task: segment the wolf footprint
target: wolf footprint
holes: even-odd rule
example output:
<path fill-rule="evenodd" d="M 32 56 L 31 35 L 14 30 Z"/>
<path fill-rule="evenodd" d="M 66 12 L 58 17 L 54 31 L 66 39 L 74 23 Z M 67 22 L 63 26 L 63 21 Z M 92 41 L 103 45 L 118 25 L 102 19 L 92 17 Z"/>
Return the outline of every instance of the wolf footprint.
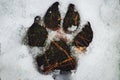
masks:
<path fill-rule="evenodd" d="M 46 12 L 46 13 L 42 20 L 40 17 L 41 16 L 36 16 L 32 25 L 28 30 L 27 34 L 28 39 L 28 43 L 27 44 L 32 47 L 43 47 L 44 49 L 43 54 L 41 55 L 37 55 L 35 59 L 36 63 L 37 63 L 37 67 L 39 71 L 40 72 L 45 74 L 55 70 L 68 71 L 75 70 L 77 66 L 77 61 L 71 50 L 71 47 L 74 46 L 79 50 L 83 51 L 82 50 L 87 48 L 92 41 L 93 37 L 93 33 L 90 22 L 88 22 L 83 26 L 82 30 L 77 33 L 76 33 L 76 29 L 77 31 L 79 26 L 80 28 L 80 17 L 79 12 L 75 9 L 75 5 L 73 4 L 69 4 L 68 9 L 66 13 L 64 18 L 62 19 L 61 16 L 58 6 L 59 6 L 59 2 L 55 2 L 50 6 Z M 71 33 L 75 33 L 76 34 L 73 39 L 72 41 L 69 41 L 69 37 L 66 36 L 69 35 L 74 35 Z M 53 35 L 48 35 L 52 32 L 55 32 L 55 35 L 57 35 L 52 38 L 50 37 Z M 47 40 L 51 41 L 50 42 L 49 46 L 47 46 Z M 75 27 L 74 31 L 69 29 L 73 27 Z M 62 21 L 63 19 L 63 22 L 61 26 L 61 21 Z M 58 38 L 57 40 L 55 39 L 54 38 Z M 42 25 L 42 21 L 43 19 L 43 23 Z"/>

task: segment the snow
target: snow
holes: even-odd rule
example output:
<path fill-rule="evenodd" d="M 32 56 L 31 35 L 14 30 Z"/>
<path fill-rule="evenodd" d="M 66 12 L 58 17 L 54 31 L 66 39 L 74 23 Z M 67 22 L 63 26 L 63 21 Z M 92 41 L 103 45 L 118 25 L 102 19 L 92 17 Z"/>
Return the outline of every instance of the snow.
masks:
<path fill-rule="evenodd" d="M 92 42 L 85 53 L 86 54 L 80 54 L 79 57 L 79 62 L 77 71 L 69 77 L 73 80 L 120 80 L 120 68 L 119 64 L 120 58 L 120 45 L 119 47 L 120 41 L 119 42 L 120 30 L 120 1 L 118 0 L 58 0 L 60 2 L 60 6 L 59 7 L 61 11 L 62 16 L 63 18 L 65 14 L 69 3 L 74 3 L 81 16 L 81 27 L 84 22 L 89 21 L 90 21 L 94 33 L 94 37 Z M 31 54 L 29 54 L 29 50 L 28 47 L 22 44 L 22 40 L 25 32 L 21 30 L 22 28 L 23 27 L 28 28 L 33 22 L 34 17 L 38 15 L 42 15 L 40 16 L 43 17 L 46 11 L 51 4 L 57 0 L 4 0 L 0 0 L 0 44 L 1 48 L 0 57 L 0 76 L 1 80 L 53 80 L 52 75 L 43 75 L 39 73 L 36 69 L 36 67 L 34 64 L 34 59 L 33 59 Z M 58 79 L 56 80 L 64 80 L 61 78 L 66 78 L 70 75 L 68 73 L 68 76 L 61 75 L 57 77 Z"/>

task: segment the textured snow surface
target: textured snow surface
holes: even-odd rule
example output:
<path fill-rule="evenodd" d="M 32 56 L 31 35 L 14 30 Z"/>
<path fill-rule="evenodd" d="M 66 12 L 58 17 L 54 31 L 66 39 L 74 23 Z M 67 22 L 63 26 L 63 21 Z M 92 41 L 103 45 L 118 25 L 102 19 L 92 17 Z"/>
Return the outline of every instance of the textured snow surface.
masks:
<path fill-rule="evenodd" d="M 68 4 L 70 3 L 74 3 L 79 11 L 81 18 L 81 25 L 86 21 L 90 21 L 94 33 L 94 37 L 92 42 L 85 53 L 86 54 L 80 54 L 79 57 L 79 63 L 77 71 L 73 74 L 61 75 L 56 78 L 56 80 L 66 80 L 70 78 L 72 80 L 120 80 L 120 66 L 119 68 L 120 60 L 120 30 L 120 1 L 118 0 L 58 0 L 60 3 L 60 10 L 63 18 L 65 14 L 66 13 Z M 0 79 L 3 80 L 53 80 L 52 75 L 43 75 L 39 73 L 36 69 L 36 66 L 34 65 L 34 61 L 31 54 L 29 54 L 29 52 L 28 48 L 24 45 L 22 43 L 23 36 L 25 35 L 24 28 L 28 28 L 33 22 L 34 17 L 38 15 L 40 15 L 43 17 L 49 6 L 57 0 L 0 0 L 0 52 Z"/>

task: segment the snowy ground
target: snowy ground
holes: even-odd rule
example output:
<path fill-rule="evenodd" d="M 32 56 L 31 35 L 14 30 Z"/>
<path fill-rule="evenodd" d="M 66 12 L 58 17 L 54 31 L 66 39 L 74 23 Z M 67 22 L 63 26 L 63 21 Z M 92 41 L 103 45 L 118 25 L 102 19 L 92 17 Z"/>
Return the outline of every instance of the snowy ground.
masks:
<path fill-rule="evenodd" d="M 79 55 L 79 63 L 78 68 L 76 73 L 71 76 L 71 80 L 120 80 L 120 65 L 119 67 L 120 61 L 120 45 L 119 47 L 120 41 L 120 11 L 120 1 L 118 0 L 59 0 L 60 4 L 60 10 L 63 17 L 67 9 L 68 4 L 70 3 L 74 3 L 79 11 L 81 18 L 82 23 L 81 24 L 85 22 L 86 21 L 90 21 L 91 23 L 94 34 L 94 36 L 93 40 L 91 44 L 87 49 L 87 50 L 86 54 Z M 25 33 L 21 31 L 22 27 L 29 27 L 33 22 L 33 20 L 36 15 L 40 15 L 43 17 L 46 11 L 51 4 L 57 0 L 5 0 L 0 0 L 0 52 L 0 79 L 3 80 L 53 80 L 52 76 L 50 75 L 44 76 L 46 75 L 41 75 L 36 69 L 34 64 L 32 63 L 34 62 L 32 57 L 29 53 L 29 52 L 28 48 L 24 45 L 22 43 L 22 39 Z"/>

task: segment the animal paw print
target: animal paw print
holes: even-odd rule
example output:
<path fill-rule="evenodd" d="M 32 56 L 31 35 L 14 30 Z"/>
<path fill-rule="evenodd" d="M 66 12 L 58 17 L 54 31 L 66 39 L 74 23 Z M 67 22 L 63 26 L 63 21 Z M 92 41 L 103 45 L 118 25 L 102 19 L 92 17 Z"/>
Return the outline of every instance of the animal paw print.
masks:
<path fill-rule="evenodd" d="M 75 5 L 73 4 L 69 4 L 68 9 L 64 18 L 61 18 L 61 15 L 58 6 L 59 6 L 59 2 L 54 2 L 51 7 L 50 6 L 42 20 L 40 16 L 36 16 L 32 25 L 28 30 L 27 34 L 28 40 L 28 45 L 32 47 L 43 47 L 43 53 L 36 56 L 35 60 L 37 64 L 37 69 L 38 67 L 39 72 L 47 74 L 45 73 L 48 73 L 54 71 L 54 70 L 67 71 L 75 70 L 77 66 L 77 60 L 75 56 L 73 55 L 77 52 L 76 51 L 79 53 L 83 51 L 88 47 L 92 40 L 93 36 L 93 32 L 91 27 L 90 22 L 88 22 L 84 25 L 82 29 L 81 30 L 80 20 L 80 16 L 78 12 L 75 8 Z M 62 25 L 61 22 L 61 21 L 63 21 Z M 73 28 L 75 29 L 70 29 Z"/>

